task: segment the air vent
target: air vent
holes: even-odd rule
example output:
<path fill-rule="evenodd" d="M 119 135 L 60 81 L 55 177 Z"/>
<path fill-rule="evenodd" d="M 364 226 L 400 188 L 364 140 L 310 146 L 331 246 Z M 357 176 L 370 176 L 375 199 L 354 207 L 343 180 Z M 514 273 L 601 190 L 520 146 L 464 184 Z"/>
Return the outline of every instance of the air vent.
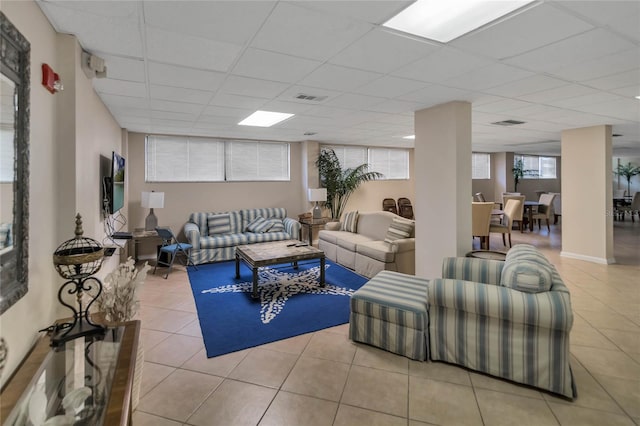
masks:
<path fill-rule="evenodd" d="M 491 123 L 495 125 L 506 126 L 511 126 L 523 124 L 526 122 L 514 120 L 505 120 L 503 121 L 502 121 Z"/>
<path fill-rule="evenodd" d="M 624 135 L 620 134 L 614 134 L 616 133 L 612 134 L 612 137 L 620 137 Z"/>
<path fill-rule="evenodd" d="M 294 99 L 304 100 L 306 101 L 319 102 L 323 101 L 327 99 L 327 96 L 319 96 L 304 94 L 300 93 L 294 97 L 296 98 Z"/>
<path fill-rule="evenodd" d="M 317 134 L 316 132 L 305 132 L 304 135 L 307 136 L 311 136 Z"/>

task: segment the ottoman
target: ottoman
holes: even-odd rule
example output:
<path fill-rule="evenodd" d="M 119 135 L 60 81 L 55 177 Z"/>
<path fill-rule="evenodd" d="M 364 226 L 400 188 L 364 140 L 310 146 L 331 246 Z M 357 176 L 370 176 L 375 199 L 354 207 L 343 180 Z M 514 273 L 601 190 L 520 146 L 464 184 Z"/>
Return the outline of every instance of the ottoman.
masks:
<path fill-rule="evenodd" d="M 350 319 L 349 336 L 351 340 L 368 344 L 412 359 L 424 361 L 428 356 L 428 303 L 427 299 L 428 287 L 428 280 L 414 276 L 391 271 L 383 270 L 376 275 L 353 294 L 350 301 Z"/>

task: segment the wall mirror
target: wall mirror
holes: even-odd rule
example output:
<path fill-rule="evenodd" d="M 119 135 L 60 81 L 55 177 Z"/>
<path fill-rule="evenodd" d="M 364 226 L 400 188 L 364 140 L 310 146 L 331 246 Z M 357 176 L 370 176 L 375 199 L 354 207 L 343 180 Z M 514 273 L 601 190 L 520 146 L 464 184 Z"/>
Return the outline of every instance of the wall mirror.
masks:
<path fill-rule="evenodd" d="M 0 96 L 1 100 L 0 125 L 0 315 L 28 292 L 28 242 L 29 160 L 29 116 L 30 44 L 0 11 L 0 27 L 1 31 L 0 50 L 1 69 L 0 78 Z"/>

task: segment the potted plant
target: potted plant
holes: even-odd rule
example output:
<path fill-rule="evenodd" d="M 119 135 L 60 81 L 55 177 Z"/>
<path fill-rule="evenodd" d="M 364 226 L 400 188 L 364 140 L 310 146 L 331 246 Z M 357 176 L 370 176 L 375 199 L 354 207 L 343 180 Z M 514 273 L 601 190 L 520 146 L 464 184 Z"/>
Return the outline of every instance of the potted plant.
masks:
<path fill-rule="evenodd" d="M 371 181 L 383 177 L 382 173 L 371 171 L 367 171 L 369 165 L 364 163 L 354 168 L 349 168 L 343 169 L 333 149 L 321 150 L 321 152 L 316 162 L 319 172 L 320 182 L 321 186 L 327 189 L 327 199 L 325 205 L 330 211 L 332 218 L 339 220 L 351 194 L 364 182 Z"/>
<path fill-rule="evenodd" d="M 517 192 L 517 187 L 520 180 L 525 176 L 535 176 L 537 171 L 533 170 L 525 169 L 524 168 L 523 160 L 519 159 L 515 161 L 514 168 L 513 166 L 512 170 L 514 178 L 514 191 Z"/>
<path fill-rule="evenodd" d="M 617 169 L 614 173 L 618 175 L 626 178 L 627 182 L 627 195 L 631 195 L 630 188 L 631 178 L 632 180 L 633 176 L 640 175 L 640 167 L 633 166 L 629 161 L 626 165 L 622 164 L 618 164 Z"/>

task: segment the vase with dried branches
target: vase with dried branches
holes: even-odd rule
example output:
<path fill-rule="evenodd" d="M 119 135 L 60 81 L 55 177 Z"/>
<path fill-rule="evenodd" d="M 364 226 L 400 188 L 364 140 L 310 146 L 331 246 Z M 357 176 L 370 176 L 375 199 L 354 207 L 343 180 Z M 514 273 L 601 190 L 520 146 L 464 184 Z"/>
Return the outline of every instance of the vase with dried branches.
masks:
<path fill-rule="evenodd" d="M 131 257 L 126 262 L 122 263 L 113 271 L 105 277 L 102 292 L 96 301 L 98 311 L 104 314 L 104 319 L 111 323 L 118 323 L 131 320 L 135 317 L 139 307 L 138 290 L 144 282 L 149 268 L 150 268 L 146 262 L 141 268 L 136 269 L 134 260 Z"/>

